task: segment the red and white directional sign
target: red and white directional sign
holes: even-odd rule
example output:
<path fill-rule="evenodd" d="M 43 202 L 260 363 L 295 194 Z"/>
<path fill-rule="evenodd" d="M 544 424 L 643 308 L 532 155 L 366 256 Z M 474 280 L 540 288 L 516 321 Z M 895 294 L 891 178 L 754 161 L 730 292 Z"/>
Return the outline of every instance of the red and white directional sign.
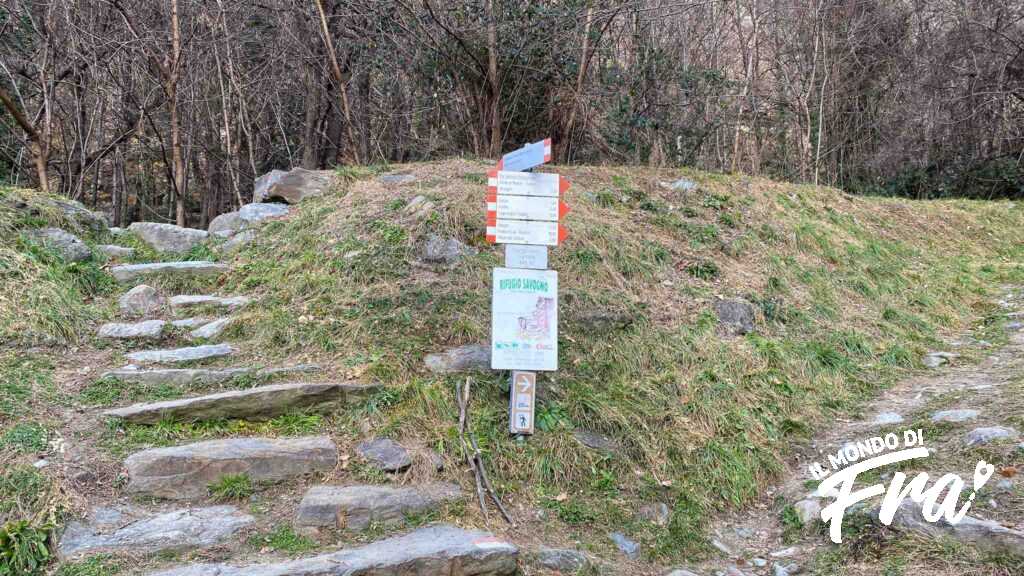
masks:
<path fill-rule="evenodd" d="M 488 194 L 502 194 L 539 197 L 558 197 L 566 192 L 570 186 L 569 181 L 557 174 L 517 172 L 498 170 L 492 170 L 488 175 Z"/>
<path fill-rule="evenodd" d="M 488 198 L 488 217 L 496 219 L 509 219 L 547 221 L 559 221 L 569 211 L 569 207 L 557 197 L 535 197 L 498 194 L 492 198 Z"/>
<path fill-rule="evenodd" d="M 567 237 L 567 231 L 556 221 L 517 220 L 513 219 L 493 218 L 488 215 L 487 224 L 487 240 L 492 243 L 517 244 L 556 246 Z"/>
<path fill-rule="evenodd" d="M 552 159 L 552 140 L 549 138 L 545 140 L 526 145 L 519 149 L 504 155 L 498 164 L 499 170 L 518 171 L 528 170 L 532 168 L 551 161 Z"/>

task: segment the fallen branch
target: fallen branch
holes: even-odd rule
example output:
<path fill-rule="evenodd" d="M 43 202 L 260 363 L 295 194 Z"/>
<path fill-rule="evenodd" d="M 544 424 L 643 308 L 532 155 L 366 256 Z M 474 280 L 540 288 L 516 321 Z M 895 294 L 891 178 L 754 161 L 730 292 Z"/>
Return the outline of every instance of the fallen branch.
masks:
<path fill-rule="evenodd" d="M 487 475 L 482 455 L 475 437 L 469 432 L 469 440 L 467 444 L 467 421 L 471 378 L 467 378 L 464 387 L 457 386 L 457 396 L 460 410 L 459 423 L 459 430 L 460 446 L 467 463 L 474 474 L 478 499 L 486 521 L 489 517 L 484 494 L 486 493 L 495 504 L 506 521 L 514 526 L 515 522 L 497 495 Z"/>

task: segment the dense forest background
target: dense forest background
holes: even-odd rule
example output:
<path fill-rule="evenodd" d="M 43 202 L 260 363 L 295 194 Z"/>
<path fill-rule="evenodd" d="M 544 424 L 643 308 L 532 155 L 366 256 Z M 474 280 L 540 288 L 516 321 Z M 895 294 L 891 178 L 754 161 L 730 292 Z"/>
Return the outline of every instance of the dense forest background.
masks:
<path fill-rule="evenodd" d="M 855 192 L 921 197 L 1024 197 L 1024 2 L 1017 0 L 313 0 L 0 0 L 0 181 L 44 187 L 109 211 L 115 226 L 146 219 L 203 227 L 212 217 L 250 199 L 253 178 L 273 168 L 393 163 L 461 155 L 492 157 L 526 142 L 552 136 L 558 162 L 688 166 L 839 186 Z"/>

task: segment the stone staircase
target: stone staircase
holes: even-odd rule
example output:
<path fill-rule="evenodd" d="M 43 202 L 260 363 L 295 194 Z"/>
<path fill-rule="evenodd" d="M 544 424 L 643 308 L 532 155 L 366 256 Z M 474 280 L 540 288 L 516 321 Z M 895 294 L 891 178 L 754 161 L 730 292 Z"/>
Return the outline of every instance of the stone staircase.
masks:
<path fill-rule="evenodd" d="M 214 343 L 237 318 L 232 314 L 253 303 L 248 297 L 183 294 L 163 299 L 155 289 L 142 285 L 133 287 L 120 303 L 124 320 L 101 325 L 98 337 L 128 343 L 127 366 L 106 371 L 101 378 L 123 386 L 162 386 L 181 389 L 217 387 L 221 390 L 169 400 L 100 407 L 96 416 L 139 426 L 226 420 L 264 421 L 296 411 L 324 413 L 368 399 L 380 386 L 349 382 L 308 382 L 301 379 L 319 371 L 319 366 L 303 365 L 270 368 L 203 366 L 242 355 L 239 347 L 227 342 Z M 150 505 L 93 506 L 89 519 L 69 522 L 59 542 L 58 556 L 65 561 L 103 553 L 124 553 L 151 558 L 158 553 L 229 548 L 260 522 L 257 518 L 232 505 L 211 505 L 210 488 L 228 477 L 244 475 L 255 491 L 284 483 L 286 491 L 338 470 L 339 448 L 329 436 L 233 437 L 138 450 L 123 460 L 128 483 L 119 490 L 119 501 L 146 502 Z M 487 533 L 441 524 L 434 524 L 356 548 L 333 551 L 296 560 L 253 565 L 246 562 L 214 564 L 186 564 L 161 571 L 141 572 L 159 576 L 227 575 L 304 576 L 333 574 L 402 575 L 506 575 L 518 571 L 518 548 Z M 376 525 L 399 530 L 409 517 L 428 513 L 464 497 L 458 484 L 432 482 L 421 485 L 308 485 L 290 523 L 301 530 L 340 529 L 360 532 Z M 184 261 L 115 266 L 110 271 L 123 284 L 134 284 L 155 276 L 187 279 L 218 276 L 230 268 L 220 263 Z M 401 446 L 385 438 L 361 443 L 356 452 L 383 472 L 397 472 L 408 468 L 412 461 Z M 232 382 L 272 378 L 294 380 L 225 390 Z M 183 340 L 195 345 L 163 348 L 159 344 Z"/>

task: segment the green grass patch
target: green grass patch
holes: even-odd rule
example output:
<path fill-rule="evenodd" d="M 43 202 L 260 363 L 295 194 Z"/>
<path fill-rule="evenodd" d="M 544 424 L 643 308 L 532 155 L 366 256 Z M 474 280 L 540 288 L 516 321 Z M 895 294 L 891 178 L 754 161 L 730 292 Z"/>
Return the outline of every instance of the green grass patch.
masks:
<path fill-rule="evenodd" d="M 310 538 L 295 533 L 294 529 L 288 525 L 282 525 L 269 532 L 257 534 L 250 536 L 247 542 L 252 549 L 259 551 L 268 550 L 293 555 L 304 553 L 317 548 L 317 543 Z"/>
<path fill-rule="evenodd" d="M 214 500 L 222 502 L 229 501 L 239 501 L 249 498 L 255 491 L 254 485 L 248 474 L 240 473 L 242 474 L 228 474 L 221 477 L 214 483 L 209 486 L 210 495 Z"/>

